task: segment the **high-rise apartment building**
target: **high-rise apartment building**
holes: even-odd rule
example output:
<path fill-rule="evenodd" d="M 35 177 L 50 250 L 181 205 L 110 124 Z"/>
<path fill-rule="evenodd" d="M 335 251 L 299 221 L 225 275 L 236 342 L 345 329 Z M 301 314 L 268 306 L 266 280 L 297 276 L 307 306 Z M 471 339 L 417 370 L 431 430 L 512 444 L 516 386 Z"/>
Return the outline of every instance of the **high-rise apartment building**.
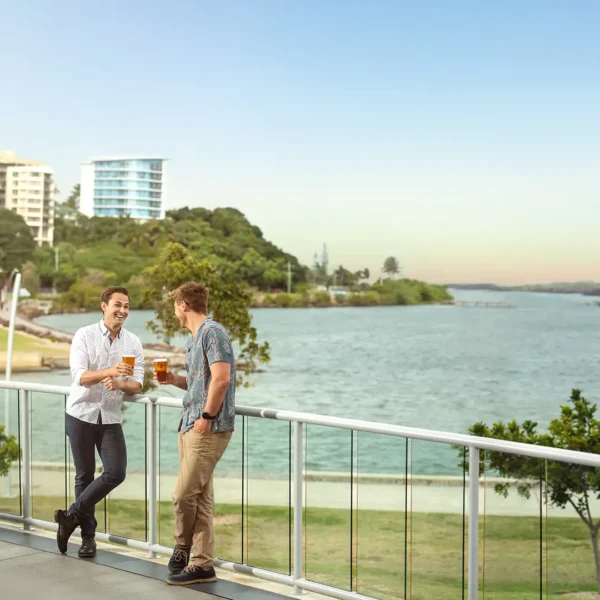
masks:
<path fill-rule="evenodd" d="M 82 165 L 81 178 L 80 211 L 87 216 L 128 216 L 139 220 L 162 219 L 165 215 L 165 165 L 166 159 L 153 157 L 95 158 Z"/>
<path fill-rule="evenodd" d="M 54 234 L 55 188 L 54 170 L 39 161 L 31 161 L 18 158 L 14 153 L 7 151 L 0 151 L 0 205 L 19 214 L 29 226 L 33 236 L 40 246 L 44 243 L 53 244 Z"/>

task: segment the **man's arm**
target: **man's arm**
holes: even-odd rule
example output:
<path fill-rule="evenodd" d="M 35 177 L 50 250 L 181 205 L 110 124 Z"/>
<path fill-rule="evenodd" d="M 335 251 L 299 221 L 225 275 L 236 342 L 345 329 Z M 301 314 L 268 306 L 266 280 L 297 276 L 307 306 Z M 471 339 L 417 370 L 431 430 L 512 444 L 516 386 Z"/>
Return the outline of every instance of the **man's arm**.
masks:
<path fill-rule="evenodd" d="M 108 377 L 100 382 L 109 390 L 112 391 L 118 390 L 127 395 L 134 395 L 140 393 L 143 386 L 137 381 L 133 379 L 126 379 L 124 380 L 111 377 Z"/>
<path fill-rule="evenodd" d="M 182 390 L 187 391 L 188 387 L 187 382 L 187 377 L 178 375 L 170 371 L 167 371 L 167 380 L 164 384 L 172 385 L 177 387 Z M 154 379 L 157 380 L 156 373 L 154 375 Z"/>
<path fill-rule="evenodd" d="M 209 364 L 211 375 L 211 381 L 209 387 L 207 401 L 203 411 L 215 417 L 221 408 L 230 384 L 231 374 L 231 367 L 230 362 L 232 354 L 230 341 L 227 335 L 221 330 L 214 329 L 208 332 L 202 342 L 204 351 Z M 211 421 L 200 418 L 194 424 L 195 431 L 201 433 L 209 433 L 211 430 Z"/>
<path fill-rule="evenodd" d="M 226 362 L 216 362 L 210 365 L 211 377 L 211 381 L 209 386 L 207 402 L 204 410 L 211 416 L 215 416 L 220 410 L 230 383 L 231 369 L 230 364 Z"/>
<path fill-rule="evenodd" d="M 100 381 L 108 390 L 119 390 L 128 395 L 134 395 L 139 393 L 143 390 L 144 374 L 144 360 L 143 347 L 141 342 L 138 338 L 135 349 L 135 365 L 132 371 L 126 379 L 119 379 L 112 376 L 106 377 Z"/>
<path fill-rule="evenodd" d="M 89 370 L 89 356 L 87 347 L 82 332 L 78 331 L 73 338 L 70 350 L 70 370 L 73 382 L 77 385 L 85 387 L 89 387 L 101 382 L 108 377 L 116 377 L 131 374 L 131 367 L 123 363 L 119 363 L 111 368 L 97 371 Z"/>

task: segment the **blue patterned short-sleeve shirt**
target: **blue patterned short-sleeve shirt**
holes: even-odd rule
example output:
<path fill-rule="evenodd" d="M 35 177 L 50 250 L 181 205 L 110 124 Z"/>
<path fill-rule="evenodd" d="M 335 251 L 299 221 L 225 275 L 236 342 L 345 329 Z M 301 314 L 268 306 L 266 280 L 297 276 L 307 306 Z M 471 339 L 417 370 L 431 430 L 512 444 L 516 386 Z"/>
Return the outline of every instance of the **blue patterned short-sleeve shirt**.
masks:
<path fill-rule="evenodd" d="M 220 324 L 207 318 L 187 345 L 186 354 L 187 384 L 188 388 L 183 400 L 184 411 L 181 427 L 182 434 L 191 429 L 195 421 L 199 419 L 206 406 L 211 378 L 210 365 L 216 362 L 226 362 L 230 364 L 230 382 L 222 405 L 217 417 L 211 424 L 211 432 L 234 431 L 236 372 L 234 354 L 228 331 Z"/>

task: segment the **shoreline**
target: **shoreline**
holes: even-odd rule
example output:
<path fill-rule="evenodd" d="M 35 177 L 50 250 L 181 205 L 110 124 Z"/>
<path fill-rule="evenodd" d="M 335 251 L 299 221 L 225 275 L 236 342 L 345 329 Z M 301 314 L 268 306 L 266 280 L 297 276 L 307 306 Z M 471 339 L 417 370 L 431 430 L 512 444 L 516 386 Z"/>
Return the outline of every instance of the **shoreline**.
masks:
<path fill-rule="evenodd" d="M 437 513 L 462 514 L 464 509 L 463 496 L 468 496 L 468 485 L 462 490 L 462 476 L 458 485 L 448 476 L 409 476 L 408 485 L 393 482 L 395 476 L 389 476 L 389 482 L 383 482 L 378 474 L 360 475 L 356 488 L 360 500 L 357 509 L 366 510 L 404 512 L 406 507 L 412 513 Z M 286 507 L 289 501 L 290 485 L 288 478 L 269 475 L 262 477 L 254 476 L 242 479 L 239 473 L 216 472 L 214 478 L 215 504 L 241 504 L 243 482 L 247 490 L 246 505 L 261 506 Z M 479 508 L 480 515 L 527 516 L 540 517 L 540 498 L 534 493 L 528 500 L 518 496 L 513 483 L 509 497 L 503 498 L 493 491 L 493 480 L 488 478 L 479 482 L 482 498 Z M 313 472 L 307 472 L 303 485 L 309 507 L 349 510 L 350 506 L 348 479 L 343 482 L 336 479 L 335 474 L 319 473 L 316 479 Z M 35 483 L 31 493 L 35 496 L 65 496 L 65 474 L 70 490 L 75 473 L 70 463 L 66 472 L 63 464 L 56 470 L 50 470 L 35 462 L 32 466 L 32 479 Z M 133 501 L 144 500 L 147 478 L 144 470 L 130 469 L 124 482 L 111 494 L 111 498 Z M 176 473 L 161 471 L 158 498 L 161 501 L 170 501 L 177 477 Z M 564 509 L 546 505 L 546 518 L 578 518 L 572 506 Z M 19 469 L 14 465 L 11 469 L 12 496 L 18 499 Z M 600 510 L 600 500 L 593 499 L 592 510 Z M 6 478 L 0 478 L 0 486 L 4 489 Z M 434 486 L 428 481 L 435 481 Z"/>

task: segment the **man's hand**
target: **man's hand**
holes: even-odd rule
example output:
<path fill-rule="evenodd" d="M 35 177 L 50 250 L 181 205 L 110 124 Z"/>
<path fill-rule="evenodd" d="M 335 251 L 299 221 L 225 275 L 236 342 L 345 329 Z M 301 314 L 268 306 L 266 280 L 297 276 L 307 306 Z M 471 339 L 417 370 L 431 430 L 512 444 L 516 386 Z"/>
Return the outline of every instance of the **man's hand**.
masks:
<path fill-rule="evenodd" d="M 121 362 L 118 363 L 108 370 L 110 378 L 123 377 L 129 377 L 133 375 L 133 368 L 129 365 L 125 363 Z"/>
<path fill-rule="evenodd" d="M 176 376 L 173 372 L 169 371 L 166 372 L 166 381 L 162 382 L 158 381 L 156 370 L 153 376 L 154 381 L 156 381 L 161 385 L 176 385 L 175 380 L 176 382 Z"/>
<path fill-rule="evenodd" d="M 211 432 L 211 422 L 202 418 L 195 421 L 193 428 L 196 433 L 202 433 L 206 434 Z"/>
<path fill-rule="evenodd" d="M 109 390 L 114 391 L 122 390 L 125 382 L 122 380 L 116 379 L 112 377 L 108 377 L 99 382 L 103 385 Z"/>

